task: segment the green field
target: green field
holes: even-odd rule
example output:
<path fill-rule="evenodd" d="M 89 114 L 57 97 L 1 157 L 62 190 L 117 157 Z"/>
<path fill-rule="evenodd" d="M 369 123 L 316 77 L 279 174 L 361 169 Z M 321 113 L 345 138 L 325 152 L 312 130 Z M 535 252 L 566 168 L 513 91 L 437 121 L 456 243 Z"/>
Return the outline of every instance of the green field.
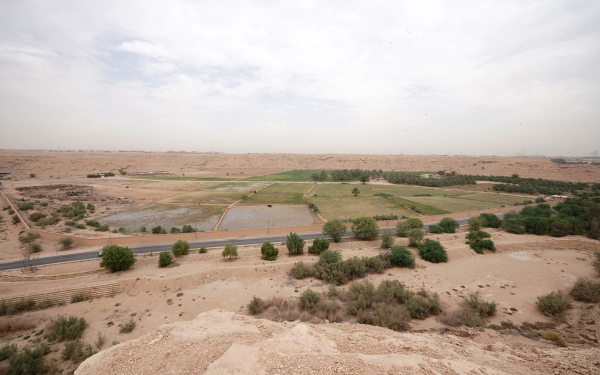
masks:
<path fill-rule="evenodd" d="M 307 183 L 275 183 L 264 189 L 264 192 L 280 192 L 297 193 L 301 193 L 303 194 L 311 188 L 315 184 Z"/>
<path fill-rule="evenodd" d="M 481 201 L 462 199 L 458 197 L 448 197 L 438 196 L 436 197 L 411 197 L 410 200 L 419 203 L 437 208 L 449 212 L 463 212 L 471 210 L 493 208 L 501 206 L 498 203 Z"/>
<path fill-rule="evenodd" d="M 278 191 L 262 191 L 248 197 L 248 198 L 239 203 L 239 205 L 251 205 L 274 204 L 304 204 L 306 203 L 303 197 L 303 193 L 278 192 Z"/>
<path fill-rule="evenodd" d="M 448 190 L 433 188 L 396 185 L 398 186 L 386 185 L 369 185 L 373 190 L 377 192 L 381 192 L 393 195 L 399 197 L 409 197 L 422 195 L 426 194 L 430 194 L 432 196 L 456 196 L 461 195 L 472 194 L 471 192 L 465 191 Z"/>
<path fill-rule="evenodd" d="M 370 196 L 362 197 L 344 196 L 332 197 L 318 197 L 310 197 L 309 201 L 317 205 L 322 216 L 328 219 L 339 218 L 354 218 L 362 216 L 370 216 L 395 214 L 399 217 L 406 216 L 418 216 L 411 212 L 383 197 Z"/>
<path fill-rule="evenodd" d="M 350 184 L 329 183 L 325 184 L 319 184 L 311 191 L 310 196 L 312 196 L 315 194 L 318 196 L 353 196 L 352 191 L 354 188 L 358 188 L 360 192 L 360 196 L 372 196 L 376 193 L 366 185 L 358 184 Z"/>
<path fill-rule="evenodd" d="M 392 197 L 391 199 L 395 202 L 399 204 L 403 205 L 408 208 L 416 207 L 422 215 L 436 215 L 449 213 L 449 211 L 436 207 L 404 198 L 398 197 Z"/>
<path fill-rule="evenodd" d="M 515 203 L 521 203 L 524 199 L 531 199 L 520 196 L 515 196 L 499 194 L 483 193 L 475 193 L 477 194 L 464 195 L 456 197 L 458 198 L 468 200 L 484 201 L 497 203 L 500 204 L 511 205 Z"/>
<path fill-rule="evenodd" d="M 320 170 L 292 170 L 288 171 L 279 173 L 260 176 L 249 177 L 244 179 L 246 181 L 274 181 L 278 180 L 283 181 L 298 182 L 309 181 L 311 180 L 310 175 L 315 172 L 320 172 Z"/>
<path fill-rule="evenodd" d="M 183 204 L 229 204 L 241 199 L 243 195 L 247 194 L 247 191 L 223 191 L 203 190 L 195 192 L 179 195 L 165 199 L 160 203 Z"/>
<path fill-rule="evenodd" d="M 238 179 L 231 178 L 209 177 L 198 177 L 176 176 L 130 176 L 130 178 L 142 179 L 151 180 L 164 180 L 187 181 L 225 181 L 236 180 Z"/>

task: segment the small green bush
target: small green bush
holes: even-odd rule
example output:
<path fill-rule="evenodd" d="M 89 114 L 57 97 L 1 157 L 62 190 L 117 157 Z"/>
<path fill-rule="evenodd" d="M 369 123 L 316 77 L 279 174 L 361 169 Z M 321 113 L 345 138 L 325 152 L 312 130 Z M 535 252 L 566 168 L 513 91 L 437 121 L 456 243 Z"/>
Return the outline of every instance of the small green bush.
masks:
<path fill-rule="evenodd" d="M 438 293 L 432 294 L 422 287 L 416 294 L 410 294 L 407 299 L 405 305 L 412 318 L 417 319 L 424 319 L 431 315 L 438 315 L 441 311 Z"/>
<path fill-rule="evenodd" d="M 88 294 L 84 293 L 80 292 L 82 293 L 76 293 L 71 296 L 71 303 L 76 303 L 88 300 L 90 300 L 93 298 Z"/>
<path fill-rule="evenodd" d="M 42 245 L 38 242 L 33 242 L 29 244 L 29 251 L 33 253 L 38 253 L 42 251 Z"/>
<path fill-rule="evenodd" d="M 248 310 L 251 315 L 254 315 L 259 314 L 263 312 L 265 308 L 265 304 L 263 300 L 255 296 L 254 296 L 250 303 L 247 306 Z"/>
<path fill-rule="evenodd" d="M 59 240 L 59 244 L 62 245 L 63 249 L 69 249 L 72 247 L 73 243 L 73 239 L 70 237 L 63 237 Z"/>
<path fill-rule="evenodd" d="M 425 260 L 433 263 L 448 262 L 448 257 L 446 251 L 442 245 L 437 241 L 429 239 L 426 239 L 422 244 L 418 245 L 418 249 L 420 257 Z"/>
<path fill-rule="evenodd" d="M 207 253 L 207 249 L 206 247 L 202 247 L 199 249 L 199 253 Z"/>
<path fill-rule="evenodd" d="M 592 303 L 596 303 L 600 302 L 600 282 L 595 282 L 590 280 L 586 278 L 579 278 L 571 289 L 570 294 L 575 300 L 579 301 Z"/>
<path fill-rule="evenodd" d="M 376 238 L 379 234 L 379 229 L 376 220 L 372 217 L 360 217 L 352 220 L 352 230 L 356 237 L 367 240 L 372 240 Z"/>
<path fill-rule="evenodd" d="M 272 244 L 268 241 L 263 243 L 261 247 L 261 251 L 262 259 L 271 261 L 275 261 L 277 257 L 278 253 L 278 249 Z"/>
<path fill-rule="evenodd" d="M 404 267 L 410 268 L 414 268 L 415 264 L 415 259 L 413 253 L 409 250 L 404 247 L 400 246 L 393 246 L 391 249 L 391 258 L 392 262 L 395 266 L 403 268 Z"/>
<path fill-rule="evenodd" d="M 18 237 L 19 242 L 24 245 L 26 244 L 28 245 L 34 242 L 41 237 L 40 235 L 36 233 L 29 232 L 25 235 L 21 236 Z"/>
<path fill-rule="evenodd" d="M 286 242 L 286 246 L 290 255 L 299 255 L 303 254 L 305 241 L 301 238 L 295 233 L 290 233 L 287 237 Z"/>
<path fill-rule="evenodd" d="M 173 234 L 177 234 L 181 233 L 181 230 L 180 229 L 176 227 L 172 227 L 170 230 L 170 233 Z"/>
<path fill-rule="evenodd" d="M 323 234 L 328 235 L 333 239 L 336 243 L 340 241 L 342 237 L 346 234 L 347 230 L 346 225 L 343 220 L 339 219 L 333 219 L 326 222 L 323 227 Z"/>
<path fill-rule="evenodd" d="M 385 232 L 381 234 L 381 242 L 380 247 L 384 249 L 388 249 L 393 246 L 394 242 L 394 238 L 393 238 L 392 234 L 388 233 L 389 232 Z"/>
<path fill-rule="evenodd" d="M 79 339 L 87 326 L 86 320 L 82 317 L 78 318 L 74 316 L 67 318 L 62 316 L 57 319 L 52 321 L 49 329 L 45 336 L 49 342 L 55 341 L 59 342 L 67 340 L 72 340 Z"/>
<path fill-rule="evenodd" d="M 12 223 L 15 224 L 15 225 L 20 223 L 20 220 L 17 214 L 15 214 L 10 218 L 12 219 Z"/>
<path fill-rule="evenodd" d="M 501 228 L 507 232 L 515 234 L 521 234 L 525 233 L 525 228 L 522 220 L 518 217 L 508 217 L 510 218 L 506 218 L 502 221 Z"/>
<path fill-rule="evenodd" d="M 436 234 L 440 234 L 443 233 L 443 228 L 438 225 L 432 224 L 434 225 L 430 225 L 429 228 L 430 233 Z"/>
<path fill-rule="evenodd" d="M 34 208 L 34 202 L 25 202 L 18 205 L 18 210 L 23 211 L 25 211 L 30 210 Z"/>
<path fill-rule="evenodd" d="M 42 343 L 32 350 L 26 347 L 21 352 L 10 357 L 9 362 L 9 367 L 6 373 L 8 375 L 24 375 L 45 374 L 53 372 L 59 373 L 56 369 L 46 363 L 43 357 L 48 351 L 48 347 L 46 344 Z"/>
<path fill-rule="evenodd" d="M 31 221 L 36 222 L 39 220 L 44 218 L 47 217 L 47 214 L 39 212 L 34 212 L 30 214 L 29 217 Z"/>
<path fill-rule="evenodd" d="M 161 225 L 155 227 L 151 229 L 152 234 L 166 234 L 166 232 L 164 228 L 163 229 Z"/>
<path fill-rule="evenodd" d="M 226 244 L 222 253 L 223 258 L 233 259 L 238 257 L 238 255 L 237 246 L 232 244 Z"/>
<path fill-rule="evenodd" d="M 455 233 L 457 228 L 459 228 L 459 224 L 456 220 L 452 218 L 446 217 L 447 218 L 443 218 L 440 222 L 439 225 L 444 233 Z"/>
<path fill-rule="evenodd" d="M 478 217 L 473 217 L 468 220 L 468 223 L 470 231 L 477 231 L 481 229 L 483 225 L 483 221 Z"/>
<path fill-rule="evenodd" d="M 411 246 L 415 247 L 422 243 L 422 242 L 424 238 L 424 234 L 422 230 L 420 229 L 411 229 L 407 234 L 407 236 L 409 240 L 409 246 Z"/>
<path fill-rule="evenodd" d="M 162 251 L 164 252 L 160 252 L 158 262 L 159 267 L 167 267 L 173 263 L 173 257 L 170 252 L 166 251 Z"/>
<path fill-rule="evenodd" d="M 392 267 L 391 262 L 387 261 L 387 254 L 390 251 L 387 251 L 385 255 L 381 256 L 365 257 L 361 258 L 361 260 L 364 264 L 367 273 L 376 273 L 381 274 L 387 269 Z"/>
<path fill-rule="evenodd" d="M 408 218 L 405 223 L 411 228 L 414 229 L 422 229 L 424 226 L 423 222 L 420 219 L 416 218 Z"/>
<path fill-rule="evenodd" d="M 13 345 L 7 345 L 0 348 L 0 361 L 3 361 L 10 358 L 16 354 L 18 350 L 18 348 L 16 344 L 11 344 Z"/>
<path fill-rule="evenodd" d="M 464 302 L 465 306 L 474 311 L 483 319 L 494 316 L 496 312 L 497 306 L 496 302 L 488 302 L 481 299 L 479 292 L 474 292 L 476 293 L 471 293 L 465 298 Z"/>
<path fill-rule="evenodd" d="M 191 233 L 195 232 L 194 228 L 190 225 L 184 225 L 182 228 L 181 232 L 184 233 Z"/>
<path fill-rule="evenodd" d="M 308 251 L 309 253 L 318 255 L 322 253 L 324 251 L 329 249 L 330 243 L 327 239 L 315 238 L 312 245 L 308 247 Z"/>
<path fill-rule="evenodd" d="M 398 222 L 396 226 L 396 235 L 400 237 L 406 237 L 408 233 L 408 231 L 412 229 L 409 224 L 408 224 L 405 222 Z"/>
<path fill-rule="evenodd" d="M 119 332 L 122 333 L 129 333 L 133 331 L 136 326 L 135 320 L 131 319 L 126 323 L 120 324 L 119 327 L 120 327 Z"/>
<path fill-rule="evenodd" d="M 89 357 L 96 353 L 93 349 L 91 345 L 84 343 L 78 339 L 76 340 L 65 342 L 65 346 L 61 354 L 62 360 L 70 360 L 74 363 L 78 364 L 82 362 Z"/>
<path fill-rule="evenodd" d="M 101 225 L 97 227 L 93 230 L 101 232 L 105 232 L 109 231 L 109 226 L 107 225 Z"/>
<path fill-rule="evenodd" d="M 479 219 L 481 219 L 482 225 L 482 227 L 493 228 L 498 228 L 502 225 L 502 220 L 497 217 L 496 215 L 487 213 L 484 213 L 479 215 Z"/>
<path fill-rule="evenodd" d="M 566 346 L 566 345 L 562 336 L 558 333 L 553 331 L 547 330 L 540 330 L 539 332 L 541 336 L 545 339 L 552 341 L 558 346 L 562 346 L 562 347 Z"/>
<path fill-rule="evenodd" d="M 299 300 L 299 308 L 302 310 L 314 311 L 320 299 L 320 295 L 316 292 L 310 289 L 308 289 L 302 293 Z"/>
<path fill-rule="evenodd" d="M 538 296 L 537 306 L 541 313 L 547 316 L 555 318 L 561 318 L 566 314 L 567 309 L 571 308 L 571 302 L 568 296 L 563 294 L 559 291 L 557 292 L 552 292 L 549 294 L 539 297 Z"/>
<path fill-rule="evenodd" d="M 312 269 L 301 261 L 295 263 L 290 272 L 293 277 L 297 279 L 302 279 L 306 277 L 314 275 Z"/>
<path fill-rule="evenodd" d="M 595 255 L 596 258 L 593 264 L 594 267 L 599 277 L 600 275 L 600 252 L 596 252 Z"/>
<path fill-rule="evenodd" d="M 111 273 L 127 270 L 132 267 L 137 260 L 134 256 L 132 250 L 127 247 L 122 247 L 115 245 L 108 245 L 102 248 L 102 260 L 99 267 L 107 268 Z"/>
<path fill-rule="evenodd" d="M 189 252 L 190 247 L 190 243 L 188 241 L 184 240 L 177 240 L 172 246 L 172 252 L 174 256 L 179 257 L 177 256 L 187 255 Z"/>

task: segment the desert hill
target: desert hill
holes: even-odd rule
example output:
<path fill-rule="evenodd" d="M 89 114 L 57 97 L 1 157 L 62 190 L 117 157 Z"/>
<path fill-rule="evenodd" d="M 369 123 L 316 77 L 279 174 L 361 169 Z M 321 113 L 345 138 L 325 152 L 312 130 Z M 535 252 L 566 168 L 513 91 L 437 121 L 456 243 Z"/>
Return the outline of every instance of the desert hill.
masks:
<path fill-rule="evenodd" d="M 180 175 L 209 177 L 228 176 L 237 178 L 280 171 L 299 169 L 381 169 L 387 171 L 425 171 L 454 170 L 462 174 L 509 175 L 516 173 L 523 177 L 554 179 L 569 181 L 596 182 L 600 181 L 600 167 L 585 165 L 561 165 L 551 162 L 549 158 L 530 158 L 455 156 L 380 155 L 292 154 L 193 154 L 114 152 L 44 152 L 1 150 L 0 155 L 0 171 L 12 171 L 12 177 L 17 179 L 30 178 L 30 173 L 41 179 L 76 177 L 85 177 L 88 173 L 124 170 L 128 172 L 143 171 L 167 171 Z"/>

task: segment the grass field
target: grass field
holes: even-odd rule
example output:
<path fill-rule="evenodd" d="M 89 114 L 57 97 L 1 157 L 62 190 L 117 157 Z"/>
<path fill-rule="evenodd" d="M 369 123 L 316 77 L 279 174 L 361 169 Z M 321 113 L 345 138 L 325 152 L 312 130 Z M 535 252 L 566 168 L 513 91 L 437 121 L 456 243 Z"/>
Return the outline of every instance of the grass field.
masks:
<path fill-rule="evenodd" d="M 353 196 L 352 191 L 354 188 L 358 188 L 360 192 L 360 196 L 371 196 L 376 193 L 366 185 L 358 184 L 338 184 L 330 183 L 328 184 L 319 184 L 311 191 L 310 196 L 312 196 L 315 194 L 318 196 Z"/>
<path fill-rule="evenodd" d="M 311 181 L 310 175 L 315 172 L 320 172 L 320 170 L 292 170 L 288 171 L 274 174 L 259 176 L 250 177 L 243 180 L 248 181 L 275 181 L 277 180 L 294 182 Z"/>
<path fill-rule="evenodd" d="M 395 214 L 399 216 L 416 216 L 415 214 L 392 202 L 386 198 L 373 196 L 361 197 L 346 196 L 330 197 L 318 197 L 311 197 L 307 200 L 317 205 L 322 216 L 328 219 L 339 218 L 354 218 L 362 216 L 369 216 Z"/>
<path fill-rule="evenodd" d="M 377 192 L 381 192 L 393 195 L 399 197 L 408 197 L 417 196 L 425 194 L 429 194 L 432 196 L 456 196 L 461 195 L 472 194 L 471 192 L 465 191 L 446 190 L 442 189 L 431 188 L 423 187 L 405 186 L 377 185 L 368 185 Z"/>
<path fill-rule="evenodd" d="M 203 190 L 195 192 L 179 195 L 165 199 L 160 203 L 183 204 L 229 204 L 241 199 L 243 195 L 247 194 L 247 191 L 225 191 Z"/>
<path fill-rule="evenodd" d="M 267 191 L 265 190 L 252 195 L 238 204 L 239 205 L 279 204 L 304 204 L 306 203 L 303 197 L 303 193 L 277 192 L 279 191 Z"/>
<path fill-rule="evenodd" d="M 270 186 L 264 189 L 264 192 L 280 192 L 297 193 L 301 193 L 303 194 L 311 188 L 314 185 L 310 183 L 275 183 Z"/>
<path fill-rule="evenodd" d="M 527 198 L 520 196 L 516 196 L 497 194 L 477 193 L 473 194 L 458 196 L 457 198 L 468 200 L 482 201 L 491 202 L 502 204 L 511 205 L 515 203 L 520 203 Z"/>
<path fill-rule="evenodd" d="M 434 207 L 449 212 L 462 212 L 471 210 L 491 208 L 499 207 L 500 204 L 492 202 L 462 199 L 458 197 L 442 197 L 438 196 L 436 197 L 411 197 L 409 200 L 422 204 Z"/>
<path fill-rule="evenodd" d="M 419 210 L 422 215 L 436 215 L 449 213 L 449 211 L 436 207 L 405 198 L 399 197 L 392 197 L 391 199 L 399 204 L 403 205 L 409 208 L 415 207 Z"/>
<path fill-rule="evenodd" d="M 235 178 L 231 178 L 209 177 L 198 177 L 176 176 L 130 176 L 130 178 L 142 179 L 151 180 L 164 180 L 187 181 L 225 181 L 236 180 Z"/>

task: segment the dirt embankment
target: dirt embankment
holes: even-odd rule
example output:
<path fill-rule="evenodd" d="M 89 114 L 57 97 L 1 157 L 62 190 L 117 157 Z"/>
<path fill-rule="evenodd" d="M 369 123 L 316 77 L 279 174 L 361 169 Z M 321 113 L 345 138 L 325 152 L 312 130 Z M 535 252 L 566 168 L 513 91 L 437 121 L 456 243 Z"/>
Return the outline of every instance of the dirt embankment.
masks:
<path fill-rule="evenodd" d="M 425 171 L 454 170 L 460 174 L 509 175 L 516 173 L 524 177 L 543 178 L 569 181 L 600 182 L 600 167 L 585 165 L 561 165 L 551 162 L 549 158 L 520 158 L 498 157 L 454 156 L 384 155 L 318 155 L 304 154 L 300 155 L 286 154 L 220 154 L 216 155 L 151 153 L 93 152 L 41 152 L 4 150 L 0 154 L 0 170 L 12 172 L 11 178 L 23 179 L 28 178 L 49 179 L 54 178 L 83 177 L 91 173 L 111 171 L 115 173 L 120 169 L 130 172 L 143 171 L 166 171 L 178 175 L 205 177 L 223 177 L 242 178 L 254 175 L 297 169 L 381 169 L 385 171 Z"/>

